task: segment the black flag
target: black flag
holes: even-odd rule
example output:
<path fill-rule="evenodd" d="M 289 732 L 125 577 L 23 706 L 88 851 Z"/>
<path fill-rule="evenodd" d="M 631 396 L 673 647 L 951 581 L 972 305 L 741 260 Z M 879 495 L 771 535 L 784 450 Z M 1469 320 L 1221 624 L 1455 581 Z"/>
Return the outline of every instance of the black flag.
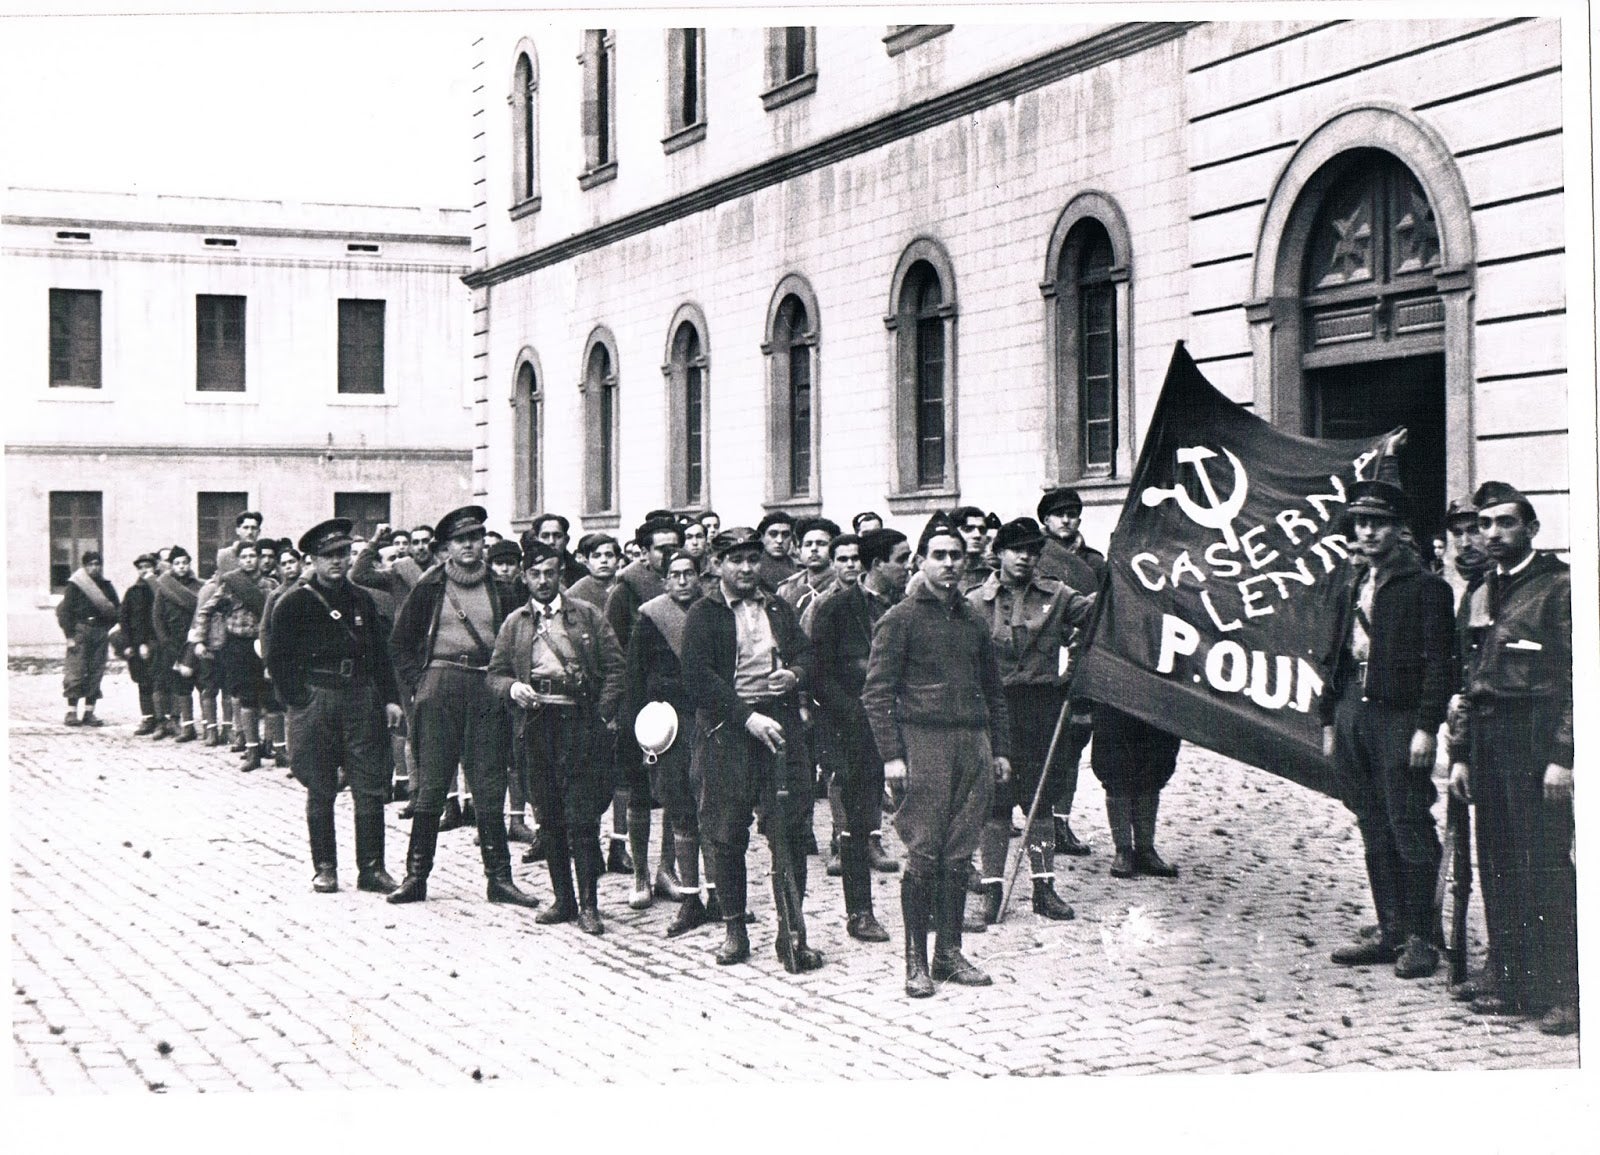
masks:
<path fill-rule="evenodd" d="M 1360 477 L 1373 478 L 1383 441 L 1319 441 L 1286 434 L 1221 394 L 1208 382 L 1180 343 L 1175 350 L 1110 548 L 1091 639 L 1073 679 L 1074 693 L 1109 703 L 1187 740 L 1333 795 L 1332 765 L 1322 756 L 1318 699 L 1324 691 L 1331 620 L 1349 579 L 1349 542 L 1340 530 L 1349 485 Z"/>

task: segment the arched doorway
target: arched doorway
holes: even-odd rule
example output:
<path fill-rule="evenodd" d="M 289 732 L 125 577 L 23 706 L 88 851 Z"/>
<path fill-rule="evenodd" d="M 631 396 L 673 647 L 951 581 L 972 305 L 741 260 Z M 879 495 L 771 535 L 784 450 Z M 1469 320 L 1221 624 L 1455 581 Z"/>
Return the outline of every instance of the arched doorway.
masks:
<path fill-rule="evenodd" d="M 1459 172 L 1439 136 L 1403 109 L 1365 105 L 1337 115 L 1308 137 L 1284 169 L 1269 201 L 1256 254 L 1255 297 L 1247 306 L 1255 355 L 1257 411 L 1284 429 L 1314 437 L 1364 437 L 1404 424 L 1411 432 L 1399 464 L 1418 536 L 1441 529 L 1447 497 L 1472 487 L 1471 348 L 1472 253 L 1471 216 Z"/>

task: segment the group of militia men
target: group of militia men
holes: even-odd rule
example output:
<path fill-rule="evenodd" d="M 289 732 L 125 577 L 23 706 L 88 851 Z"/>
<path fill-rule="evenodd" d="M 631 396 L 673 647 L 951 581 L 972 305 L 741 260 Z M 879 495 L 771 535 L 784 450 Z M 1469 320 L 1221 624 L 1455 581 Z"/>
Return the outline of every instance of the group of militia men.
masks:
<path fill-rule="evenodd" d="M 633 874 L 632 908 L 675 899 L 669 937 L 721 922 L 720 965 L 749 958 L 746 857 L 752 821 L 770 843 L 779 960 L 793 973 L 821 967 L 803 918 L 814 791 L 824 786 L 833 818 L 826 872 L 841 877 L 849 936 L 871 944 L 890 940 L 873 907 L 871 871 L 899 871 L 880 841 L 886 805 L 907 852 L 900 886 L 908 996 L 992 981 L 962 953 L 963 937 L 998 920 L 1014 809 L 1023 808 L 1034 912 L 1050 920 L 1074 917 L 1054 887 L 1054 854 L 1089 855 L 1069 821 L 1083 750 L 1105 789 L 1115 877 L 1178 875 L 1154 847 L 1159 794 L 1175 768 L 1179 739 L 1107 703 L 1067 699 L 1067 673 L 1107 563 L 1079 534 L 1080 495 L 1066 487 L 1045 493 L 1033 518 L 1001 519 L 970 505 L 932 516 L 915 545 L 867 511 L 846 530 L 826 518 L 770 513 L 756 526 L 722 529 L 719 516 L 652 511 L 630 541 L 589 533 L 569 552 L 567 519 L 545 513 L 515 542 L 488 532 L 481 506 L 457 508 L 430 525 L 354 541 L 350 522 L 335 517 L 289 543 L 260 540 L 261 514 L 247 512 L 203 587 L 180 546 L 136 558 L 139 577 L 121 604 L 92 553 L 70 580 L 59 614 L 68 645 L 68 725 L 92 725 L 110 627 L 141 691 L 142 735 L 235 744 L 248 771 L 273 758 L 304 785 L 316 891 L 338 889 L 333 799 L 348 784 L 354 801 L 358 887 L 406 904 L 425 900 L 440 831 L 474 820 L 491 902 L 541 906 L 511 878 L 510 841 L 547 863 L 555 901 L 535 918 L 602 934 L 597 880 L 607 869 Z M 1480 1013 L 1534 1015 L 1549 1034 L 1576 1030 L 1576 941 L 1572 830 L 1570 585 L 1565 564 L 1531 549 L 1538 525 L 1527 497 L 1495 481 L 1449 507 L 1458 607 L 1445 580 L 1423 566 L 1404 529 L 1404 496 L 1392 480 L 1356 483 L 1349 508 L 1357 564 L 1325 650 L 1324 743 L 1362 835 L 1378 923 L 1332 959 L 1346 965 L 1393 963 L 1401 978 L 1431 974 L 1438 965 L 1435 883 L 1441 852 L 1432 814 L 1435 736 L 1448 716 L 1451 791 L 1476 803 L 1479 868 L 1490 942 L 1486 969 L 1453 991 Z M 385 871 L 383 804 L 406 795 L 412 825 L 402 882 Z M 659 870 L 648 868 L 652 808 L 663 810 Z M 602 849 L 601 819 L 612 809 L 610 853 Z"/>

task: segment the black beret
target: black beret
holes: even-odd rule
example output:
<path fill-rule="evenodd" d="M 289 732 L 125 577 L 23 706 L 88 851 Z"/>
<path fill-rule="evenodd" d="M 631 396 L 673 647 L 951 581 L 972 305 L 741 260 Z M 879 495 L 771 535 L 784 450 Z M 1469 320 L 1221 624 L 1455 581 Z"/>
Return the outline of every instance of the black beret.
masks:
<path fill-rule="evenodd" d="M 1047 491 L 1041 498 L 1036 509 L 1037 516 L 1041 521 L 1047 516 L 1053 513 L 1081 513 L 1083 506 L 1081 497 L 1076 489 L 1069 487 L 1059 487 Z"/>
<path fill-rule="evenodd" d="M 353 524 L 349 518 L 333 518 L 318 524 L 305 532 L 299 539 L 298 546 L 303 555 L 316 556 L 336 553 L 341 547 L 348 548 L 352 541 L 352 532 Z"/>
<path fill-rule="evenodd" d="M 1001 528 L 1002 522 L 998 515 L 993 512 L 986 514 L 985 523 L 986 530 L 997 530 Z"/>
<path fill-rule="evenodd" d="M 246 520 L 253 520 L 257 523 L 258 527 L 265 522 L 263 516 L 259 511 L 246 510 L 237 515 L 235 521 L 235 526 L 238 527 Z"/>
<path fill-rule="evenodd" d="M 103 558 L 100 552 L 90 550 L 81 555 L 80 563 L 86 566 L 93 562 L 102 562 Z"/>
<path fill-rule="evenodd" d="M 450 511 L 438 521 L 435 535 L 437 539 L 447 542 L 455 537 L 484 532 L 487 516 L 486 510 L 482 506 L 470 505 Z"/>
<path fill-rule="evenodd" d="M 1352 516 L 1361 515 L 1399 520 L 1404 518 L 1405 497 L 1401 488 L 1389 482 L 1375 481 L 1358 481 L 1349 486 L 1350 501 L 1347 512 Z"/>
<path fill-rule="evenodd" d="M 170 563 L 180 558 L 192 558 L 192 556 L 182 545 L 176 545 L 170 548 L 168 559 Z"/>
<path fill-rule="evenodd" d="M 1476 510 L 1480 511 L 1498 505 L 1510 503 L 1518 505 L 1527 521 L 1536 520 L 1536 514 L 1531 502 L 1519 489 L 1508 483 L 1497 481 L 1486 481 L 1473 493 L 1473 500 Z"/>
<path fill-rule="evenodd" d="M 490 563 L 509 561 L 520 564 L 524 553 L 517 542 L 502 539 L 489 548 L 486 555 L 486 560 Z"/>
<path fill-rule="evenodd" d="M 1044 544 L 1044 536 L 1037 523 L 1031 518 L 1022 517 L 1014 519 L 1001 526 L 992 545 L 996 553 L 1005 550 L 1041 550 Z"/>
<path fill-rule="evenodd" d="M 758 549 L 762 547 L 761 536 L 756 530 L 746 526 L 737 526 L 719 532 L 712 540 L 711 546 L 714 556 L 721 557 L 734 550 L 746 547 L 753 547 Z"/>
<path fill-rule="evenodd" d="M 525 540 L 520 552 L 521 565 L 525 569 L 533 568 L 545 560 L 559 560 L 562 554 L 551 545 L 540 541 L 525 533 Z M 506 545 L 511 543 L 501 543 L 494 548 L 498 550 L 501 545 Z"/>

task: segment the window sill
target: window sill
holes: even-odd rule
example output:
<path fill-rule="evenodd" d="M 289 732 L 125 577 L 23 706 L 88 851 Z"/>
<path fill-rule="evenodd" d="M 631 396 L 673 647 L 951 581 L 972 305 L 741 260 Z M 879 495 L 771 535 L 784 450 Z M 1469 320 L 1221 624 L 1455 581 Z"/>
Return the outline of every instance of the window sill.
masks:
<path fill-rule="evenodd" d="M 890 509 L 896 513 L 904 514 L 931 513 L 942 510 L 948 511 L 959 501 L 960 491 L 956 488 L 920 490 L 887 495 L 886 500 Z"/>
<path fill-rule="evenodd" d="M 1041 492 L 1063 487 L 1069 487 L 1079 491 L 1086 505 L 1101 505 L 1116 504 L 1129 487 L 1130 481 L 1125 477 L 1088 476 L 1043 482 L 1041 486 Z"/>
<path fill-rule="evenodd" d="M 541 208 L 542 200 L 541 196 L 535 196 L 510 206 L 509 215 L 512 220 L 520 220 L 537 212 Z"/>
<path fill-rule="evenodd" d="M 617 175 L 617 161 L 612 161 L 580 174 L 578 180 L 581 189 L 586 191 L 615 179 Z"/>
<path fill-rule="evenodd" d="M 89 389 L 78 387 L 66 387 L 51 387 L 38 396 L 40 400 L 54 402 L 83 403 L 110 403 L 117 400 L 117 396 L 104 389 Z"/>
<path fill-rule="evenodd" d="M 812 516 L 820 515 L 822 507 L 820 498 L 809 495 L 802 495 L 783 498 L 775 498 L 764 501 L 762 505 L 763 510 L 767 512 L 781 511 L 790 514 Z"/>
<path fill-rule="evenodd" d="M 663 151 L 667 154 L 672 154 L 704 140 L 706 133 L 706 122 L 703 120 L 674 131 L 662 140 Z"/>
<path fill-rule="evenodd" d="M 256 406 L 259 401 L 258 396 L 244 391 L 210 391 L 202 392 L 198 390 L 185 398 L 185 404 L 212 405 L 224 405 L 231 404 Z"/>
<path fill-rule="evenodd" d="M 817 83 L 817 73 L 813 70 L 776 86 L 761 95 L 764 110 L 770 111 L 811 94 L 815 91 Z"/>
<path fill-rule="evenodd" d="M 394 407 L 398 405 L 398 400 L 392 395 L 386 394 L 336 394 L 326 399 L 327 403 L 333 405 L 342 405 L 356 407 Z"/>
<path fill-rule="evenodd" d="M 891 32 L 883 37 L 887 53 L 891 57 L 904 53 L 911 48 L 949 32 L 954 25 L 913 25 L 903 27 Z"/>
<path fill-rule="evenodd" d="M 594 512 L 581 515 L 582 528 L 587 532 L 601 530 L 617 530 L 620 526 L 620 513 L 613 511 Z"/>

